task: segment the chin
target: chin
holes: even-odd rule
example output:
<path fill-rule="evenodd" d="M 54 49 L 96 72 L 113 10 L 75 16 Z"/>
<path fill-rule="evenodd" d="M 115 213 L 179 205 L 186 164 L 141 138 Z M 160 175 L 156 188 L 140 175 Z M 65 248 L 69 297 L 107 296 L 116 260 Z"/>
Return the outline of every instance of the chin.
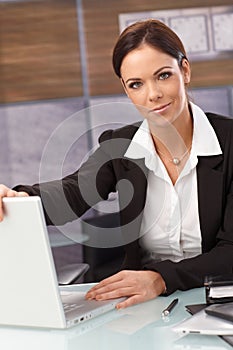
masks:
<path fill-rule="evenodd" d="M 159 114 L 155 112 L 155 113 L 152 112 L 151 114 L 151 112 L 147 114 L 146 118 L 148 122 L 151 127 L 164 127 L 164 128 L 169 126 L 174 122 L 174 118 L 172 118 L 168 116 L 166 117 Z"/>

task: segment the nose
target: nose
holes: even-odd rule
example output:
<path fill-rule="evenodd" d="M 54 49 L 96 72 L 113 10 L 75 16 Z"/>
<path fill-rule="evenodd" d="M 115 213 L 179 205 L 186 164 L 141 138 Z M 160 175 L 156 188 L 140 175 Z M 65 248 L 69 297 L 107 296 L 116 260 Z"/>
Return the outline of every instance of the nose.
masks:
<path fill-rule="evenodd" d="M 151 82 L 148 86 L 148 97 L 150 102 L 156 101 L 162 97 L 163 95 L 162 91 L 158 83 L 157 83 L 153 81 L 154 82 Z"/>

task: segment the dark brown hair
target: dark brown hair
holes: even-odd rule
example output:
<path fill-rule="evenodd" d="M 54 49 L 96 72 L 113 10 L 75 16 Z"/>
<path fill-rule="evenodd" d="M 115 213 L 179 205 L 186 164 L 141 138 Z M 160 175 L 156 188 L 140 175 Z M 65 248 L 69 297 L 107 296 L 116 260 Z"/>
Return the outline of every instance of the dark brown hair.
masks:
<path fill-rule="evenodd" d="M 141 21 L 137 22 L 127 27 L 121 34 L 114 48 L 113 53 L 112 61 L 114 70 L 117 76 L 121 78 L 121 73 L 120 71 L 122 62 L 125 56 L 131 51 L 138 48 L 140 46 L 145 43 L 168 54 L 176 59 L 180 67 L 182 67 L 182 60 L 186 57 L 186 53 L 183 45 L 181 41 L 177 35 L 167 26 L 164 23 L 157 20 L 149 19 L 151 20 Z"/>

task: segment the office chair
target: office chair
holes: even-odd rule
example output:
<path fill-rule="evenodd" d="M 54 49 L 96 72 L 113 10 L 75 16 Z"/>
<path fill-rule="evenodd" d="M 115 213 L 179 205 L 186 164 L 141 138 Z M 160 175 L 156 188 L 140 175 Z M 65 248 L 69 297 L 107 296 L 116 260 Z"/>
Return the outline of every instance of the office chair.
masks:
<path fill-rule="evenodd" d="M 100 215 L 93 213 L 93 215 L 83 219 L 82 226 L 82 232 L 90 238 L 82 245 L 83 253 L 83 261 L 91 266 L 84 276 L 84 282 L 97 282 L 111 275 L 120 271 L 124 257 L 124 249 L 121 243 L 121 235 L 119 215 L 118 213 L 109 213 Z M 111 242 L 115 241 L 117 244 L 112 247 L 101 247 L 101 241 L 105 243 L 104 238 L 106 238 L 107 243 L 110 238 Z M 109 232 L 112 228 L 116 228 L 114 232 Z M 104 227 L 104 233 L 102 232 Z M 108 236 L 108 232 L 110 236 Z"/>
<path fill-rule="evenodd" d="M 86 263 L 73 263 L 71 264 L 67 264 L 61 267 L 57 268 L 57 274 L 58 284 L 61 285 L 67 285 L 77 283 L 80 278 L 87 272 L 90 266 Z"/>

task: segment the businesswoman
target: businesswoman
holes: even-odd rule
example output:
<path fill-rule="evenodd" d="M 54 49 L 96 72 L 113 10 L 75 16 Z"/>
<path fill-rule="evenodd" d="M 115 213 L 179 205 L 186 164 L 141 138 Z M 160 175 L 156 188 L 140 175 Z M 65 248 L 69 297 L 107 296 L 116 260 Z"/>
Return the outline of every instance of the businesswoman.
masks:
<path fill-rule="evenodd" d="M 0 188 L 1 196 L 36 195 L 41 196 L 48 224 L 62 224 L 81 215 L 100 200 L 107 199 L 110 192 L 118 192 L 122 235 L 125 242 L 125 260 L 120 272 L 100 282 L 87 293 L 87 298 L 101 300 L 123 296 L 127 298 L 116 307 L 121 308 L 150 299 L 162 294 L 168 295 L 178 289 L 183 290 L 203 286 L 205 276 L 232 273 L 233 261 L 233 119 L 205 112 L 188 100 L 187 87 L 191 78 L 191 70 L 183 45 L 177 35 L 161 22 L 154 20 L 148 20 L 130 25 L 120 36 L 113 51 L 113 66 L 116 74 L 119 78 L 127 95 L 144 117 L 143 122 L 104 132 L 99 139 L 100 146 L 79 170 L 63 179 L 30 186 L 18 186 L 12 190 L 3 185 Z"/>

